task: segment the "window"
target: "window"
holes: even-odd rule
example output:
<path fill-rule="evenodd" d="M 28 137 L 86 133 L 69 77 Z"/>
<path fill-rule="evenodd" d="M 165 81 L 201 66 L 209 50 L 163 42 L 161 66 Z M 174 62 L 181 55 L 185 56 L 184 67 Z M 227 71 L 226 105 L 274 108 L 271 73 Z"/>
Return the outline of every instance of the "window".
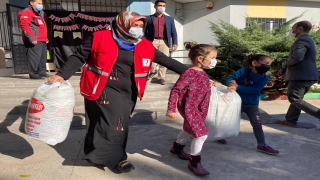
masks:
<path fill-rule="evenodd" d="M 248 20 L 254 21 L 255 22 L 261 24 L 261 27 L 263 31 L 268 30 L 270 30 L 278 28 L 284 23 L 286 22 L 286 18 L 247 18 L 246 23 L 246 27 L 249 26 Z"/>
<path fill-rule="evenodd" d="M 77 11 L 84 12 L 122 12 L 122 11 L 126 10 L 126 0 L 44 0 L 47 9 L 51 10 L 70 11 L 74 11 L 79 12 Z"/>

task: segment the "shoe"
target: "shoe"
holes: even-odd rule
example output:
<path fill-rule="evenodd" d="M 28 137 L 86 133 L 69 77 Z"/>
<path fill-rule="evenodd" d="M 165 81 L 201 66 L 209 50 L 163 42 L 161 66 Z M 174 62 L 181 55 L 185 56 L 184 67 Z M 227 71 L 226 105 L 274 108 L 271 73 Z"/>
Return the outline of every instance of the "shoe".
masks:
<path fill-rule="evenodd" d="M 134 167 L 129 161 L 125 160 L 123 161 L 122 161 L 119 163 L 117 165 L 118 170 L 123 173 L 127 173 L 135 169 L 134 168 Z"/>
<path fill-rule="evenodd" d="M 261 145 L 258 145 L 256 150 L 259 152 L 261 152 L 271 155 L 275 155 L 279 154 L 279 151 L 276 150 L 269 146 L 265 144 Z"/>
<path fill-rule="evenodd" d="M 201 161 L 201 155 L 197 156 L 190 155 L 190 159 L 191 158 L 188 164 L 188 168 L 194 173 L 197 175 L 202 176 L 209 175 L 210 173 L 202 166 Z"/>
<path fill-rule="evenodd" d="M 224 139 L 219 140 L 215 141 L 216 143 L 223 144 L 227 144 L 227 141 Z"/>
<path fill-rule="evenodd" d="M 152 79 L 156 74 L 156 72 L 150 72 L 148 75 L 147 80 Z"/>
<path fill-rule="evenodd" d="M 295 129 L 296 125 L 296 124 L 291 123 L 285 120 L 278 120 L 277 122 L 278 124 L 290 127 L 294 127 Z"/>
<path fill-rule="evenodd" d="M 163 79 L 159 79 L 158 82 L 159 84 L 164 85 L 165 85 L 165 81 Z"/>
<path fill-rule="evenodd" d="M 51 76 L 50 74 L 43 74 L 45 75 L 41 75 L 39 76 L 47 78 Z"/>
<path fill-rule="evenodd" d="M 170 150 L 171 153 L 173 154 L 177 154 L 180 159 L 185 160 L 190 160 L 190 155 L 184 152 L 183 149 L 185 146 L 186 145 L 182 145 L 178 143 L 175 141 L 171 149 Z"/>

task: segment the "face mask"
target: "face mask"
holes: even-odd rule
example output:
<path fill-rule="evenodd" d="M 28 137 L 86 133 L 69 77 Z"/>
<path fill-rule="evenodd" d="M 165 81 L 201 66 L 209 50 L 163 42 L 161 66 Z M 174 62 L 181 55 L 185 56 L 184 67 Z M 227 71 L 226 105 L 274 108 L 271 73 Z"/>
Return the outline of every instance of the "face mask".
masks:
<path fill-rule="evenodd" d="M 258 74 L 263 74 L 267 72 L 270 68 L 270 65 L 263 64 L 262 63 L 260 67 L 258 67 L 256 66 L 255 68 Z"/>
<path fill-rule="evenodd" d="M 203 69 L 211 69 L 215 67 L 217 63 L 217 61 L 215 57 L 214 59 L 212 59 L 210 60 L 210 64 L 208 65 L 204 65 L 201 61 L 201 63 L 203 67 Z"/>
<path fill-rule="evenodd" d="M 36 5 L 35 8 L 36 12 L 37 10 L 38 12 L 43 10 L 43 5 Z"/>
<path fill-rule="evenodd" d="M 296 34 L 297 33 L 292 32 L 294 31 L 293 30 L 289 31 L 288 37 L 289 36 L 295 38 Z"/>
<path fill-rule="evenodd" d="M 160 13 L 164 13 L 165 11 L 165 7 L 157 7 L 157 12 Z"/>
<path fill-rule="evenodd" d="M 137 38 L 138 39 L 142 38 L 144 34 L 143 29 L 144 28 L 132 27 L 131 27 L 129 31 L 129 34 L 133 37 Z"/>

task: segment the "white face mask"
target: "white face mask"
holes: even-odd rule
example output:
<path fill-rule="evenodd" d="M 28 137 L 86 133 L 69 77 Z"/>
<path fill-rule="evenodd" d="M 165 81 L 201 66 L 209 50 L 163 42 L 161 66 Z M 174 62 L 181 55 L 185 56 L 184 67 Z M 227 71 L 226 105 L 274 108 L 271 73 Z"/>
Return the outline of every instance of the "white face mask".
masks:
<path fill-rule="evenodd" d="M 294 31 L 293 30 L 289 31 L 288 37 L 289 36 L 295 38 L 296 34 L 297 33 L 292 32 Z"/>
<path fill-rule="evenodd" d="M 217 63 L 217 61 L 215 57 L 214 59 L 212 59 L 210 60 L 210 64 L 208 65 L 204 65 L 201 61 L 201 65 L 202 64 L 204 69 L 211 69 L 215 67 Z"/>
<path fill-rule="evenodd" d="M 129 34 L 134 37 L 138 39 L 142 38 L 144 35 L 143 28 L 133 27 L 131 27 L 129 31 Z"/>
<path fill-rule="evenodd" d="M 164 7 L 157 7 L 157 12 L 160 13 L 164 13 L 166 8 Z"/>

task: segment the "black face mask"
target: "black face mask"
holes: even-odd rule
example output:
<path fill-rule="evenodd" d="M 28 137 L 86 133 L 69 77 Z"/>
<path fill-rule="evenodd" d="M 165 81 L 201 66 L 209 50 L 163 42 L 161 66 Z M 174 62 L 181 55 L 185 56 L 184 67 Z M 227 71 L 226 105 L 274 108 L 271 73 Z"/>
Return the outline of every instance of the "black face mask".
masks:
<path fill-rule="evenodd" d="M 256 67 L 258 66 L 255 67 L 258 74 L 263 74 L 267 72 L 269 69 L 270 71 L 270 65 L 262 64 L 260 65 L 262 66 Z"/>

